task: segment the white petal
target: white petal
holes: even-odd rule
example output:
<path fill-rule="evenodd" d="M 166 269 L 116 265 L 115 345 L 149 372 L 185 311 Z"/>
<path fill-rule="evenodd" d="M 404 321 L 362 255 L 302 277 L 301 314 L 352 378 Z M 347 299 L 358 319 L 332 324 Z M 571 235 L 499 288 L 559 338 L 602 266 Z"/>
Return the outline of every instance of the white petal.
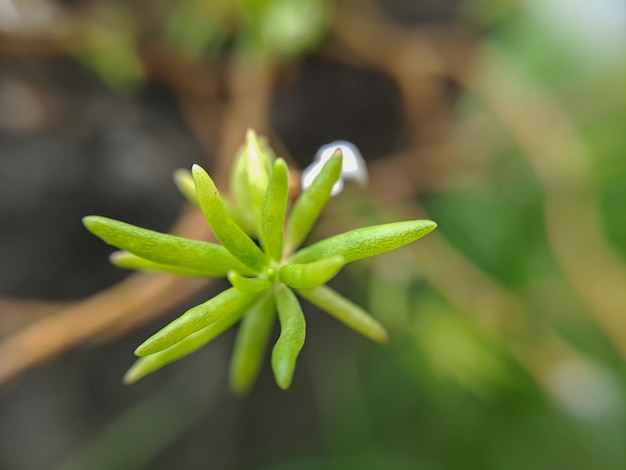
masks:
<path fill-rule="evenodd" d="M 342 190 L 344 185 L 343 180 L 352 180 L 362 185 L 366 185 L 368 181 L 368 174 L 365 161 L 357 147 L 351 143 L 346 141 L 337 141 L 323 146 L 318 150 L 313 162 L 302 172 L 301 183 L 303 189 L 308 188 L 323 166 L 338 148 L 342 151 L 343 157 L 342 171 L 339 179 L 333 188 L 331 195 L 338 195 Z"/>
<path fill-rule="evenodd" d="M 312 183 L 315 178 L 320 172 L 325 162 L 314 162 L 303 170 L 301 177 L 301 186 L 303 190 L 309 187 Z M 342 180 L 340 175 L 340 177 L 333 187 L 331 192 L 331 196 L 339 194 L 343 189 L 344 185 Z"/>
<path fill-rule="evenodd" d="M 368 178 L 366 163 L 357 147 L 353 144 L 347 141 L 336 141 L 325 145 L 320 148 L 315 156 L 314 161 L 323 163 L 327 161 L 337 149 L 341 149 L 343 156 L 342 179 L 351 180 L 355 181 L 363 185 L 367 184 Z"/>

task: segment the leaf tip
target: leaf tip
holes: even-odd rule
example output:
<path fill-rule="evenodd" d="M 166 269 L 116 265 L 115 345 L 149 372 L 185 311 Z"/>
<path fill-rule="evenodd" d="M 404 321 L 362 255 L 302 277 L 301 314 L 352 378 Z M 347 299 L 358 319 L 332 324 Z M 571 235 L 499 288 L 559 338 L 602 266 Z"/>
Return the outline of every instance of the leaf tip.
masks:
<path fill-rule="evenodd" d="M 344 159 L 343 158 L 343 152 L 341 148 L 342 147 L 337 147 L 331 156 L 331 158 L 337 159 L 338 158 Z"/>
<path fill-rule="evenodd" d="M 252 128 L 248 128 L 246 131 L 246 139 L 247 141 L 252 140 L 256 140 L 257 135 L 255 130 Z"/>
<path fill-rule="evenodd" d="M 292 383 L 295 371 L 295 358 L 280 357 L 276 354 L 277 350 L 275 346 L 272 356 L 271 364 L 274 374 L 275 382 L 281 389 L 285 390 L 289 389 Z"/>
<path fill-rule="evenodd" d="M 112 264 L 117 266 L 128 254 L 127 252 L 120 250 L 121 251 L 116 251 L 110 254 L 109 256 L 109 260 Z"/>
<path fill-rule="evenodd" d="M 178 183 L 184 182 L 188 180 L 189 175 L 189 171 L 185 169 L 179 168 L 175 170 L 174 170 L 172 174 L 172 176 L 175 182 Z"/>
<path fill-rule="evenodd" d="M 193 164 L 191 170 L 194 175 L 199 174 L 205 174 L 206 172 L 201 166 L 197 164 Z"/>
<path fill-rule="evenodd" d="M 125 374 L 123 377 L 122 382 L 125 385 L 130 385 L 138 381 L 141 377 L 142 376 L 137 373 L 137 370 L 133 367 L 131 367 Z"/>
<path fill-rule="evenodd" d="M 101 217 L 93 215 L 87 215 L 89 216 L 84 216 L 81 220 L 83 225 L 89 230 L 91 231 L 92 228 L 97 224 Z"/>
<path fill-rule="evenodd" d="M 285 170 L 288 171 L 288 166 L 285 160 L 284 159 L 279 157 L 274 162 L 274 167 L 280 167 Z"/>
<path fill-rule="evenodd" d="M 389 341 L 389 336 L 386 330 L 383 329 L 375 338 L 373 338 L 376 342 L 382 345 L 386 345 Z"/>
<path fill-rule="evenodd" d="M 241 381 L 236 380 L 232 380 L 230 384 L 230 389 L 233 394 L 239 397 L 242 397 L 248 394 L 251 388 L 252 384 L 244 383 Z"/>
<path fill-rule="evenodd" d="M 287 367 L 277 367 L 275 373 L 275 380 L 278 386 L 283 390 L 288 390 L 291 385 L 293 377 L 293 370 Z"/>
<path fill-rule="evenodd" d="M 433 231 L 437 228 L 438 224 L 435 222 L 431 220 L 426 220 L 425 228 L 426 234 L 427 234 Z"/>
<path fill-rule="evenodd" d="M 135 349 L 134 354 L 135 356 L 140 357 L 144 357 L 149 355 L 153 353 L 155 351 L 151 351 L 149 344 L 146 344 L 148 340 L 146 340 Z"/>

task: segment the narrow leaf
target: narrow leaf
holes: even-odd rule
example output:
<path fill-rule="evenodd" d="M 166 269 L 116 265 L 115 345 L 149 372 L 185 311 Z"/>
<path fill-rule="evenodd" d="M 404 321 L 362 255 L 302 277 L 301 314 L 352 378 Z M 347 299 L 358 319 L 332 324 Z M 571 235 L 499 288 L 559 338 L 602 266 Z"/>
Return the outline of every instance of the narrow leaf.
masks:
<path fill-rule="evenodd" d="M 124 377 L 124 382 L 128 384 L 133 383 L 151 373 L 194 352 L 211 341 L 229 328 L 246 312 L 245 308 L 235 311 L 214 323 L 186 337 L 180 341 L 169 347 L 153 354 L 137 359 L 133 366 L 128 370 Z"/>
<path fill-rule="evenodd" d="M 314 262 L 305 264 L 289 264 L 280 268 L 279 273 L 279 279 L 285 284 L 294 288 L 305 288 L 310 289 L 324 284 L 336 275 L 344 264 L 344 258 L 340 256 L 333 257 Z"/>
<path fill-rule="evenodd" d="M 233 201 L 223 200 L 225 207 L 227 211 L 231 216 L 237 225 L 248 235 L 252 237 L 258 237 L 258 230 L 255 225 L 256 223 L 254 217 L 251 217 L 250 211 L 245 208 L 241 208 L 233 203 Z"/>
<path fill-rule="evenodd" d="M 272 175 L 266 192 L 261 221 L 261 242 L 267 255 L 271 260 L 278 261 L 282 260 L 284 227 L 285 213 L 287 204 L 288 192 L 289 178 L 287 165 L 283 159 L 277 159 L 274 164 Z"/>
<path fill-rule="evenodd" d="M 230 365 L 230 378 L 231 388 L 235 393 L 242 394 L 247 393 L 254 383 L 260 371 L 265 352 L 274 321 L 275 311 L 273 295 L 268 293 L 254 305 L 244 317 L 239 328 Z"/>
<path fill-rule="evenodd" d="M 89 231 L 107 243 L 145 259 L 157 263 L 182 267 L 203 273 L 207 276 L 223 276 L 229 269 L 242 270 L 246 273 L 251 272 L 223 247 L 216 244 L 193 240 L 153 231 L 115 220 L 98 216 L 88 216 L 83 218 L 83 223 Z"/>
<path fill-rule="evenodd" d="M 269 183 L 272 163 L 269 156 L 262 149 L 255 132 L 251 129 L 247 131 L 245 148 L 246 158 L 245 168 L 248 185 L 248 189 L 250 201 L 250 205 L 247 209 L 255 214 L 257 222 L 257 226 L 260 226 L 266 191 Z"/>
<path fill-rule="evenodd" d="M 326 163 L 320 172 L 309 187 L 303 192 L 296 202 L 292 210 L 287 227 L 287 238 L 286 242 L 288 251 L 296 249 L 304 240 L 317 220 L 332 191 L 333 186 L 340 176 L 342 167 L 342 158 L 341 153 L 337 152 Z"/>
<path fill-rule="evenodd" d="M 221 276 L 225 274 L 221 272 L 210 274 L 205 269 L 205 271 L 153 262 L 124 251 L 118 251 L 110 254 L 110 259 L 111 263 L 120 268 L 144 271 L 165 273 L 179 275 L 196 277 Z"/>
<path fill-rule="evenodd" d="M 268 289 L 274 281 L 265 276 L 250 278 L 242 276 L 235 271 L 229 271 L 227 275 L 228 279 L 233 286 L 234 287 L 243 292 L 250 293 L 256 293 Z"/>
<path fill-rule="evenodd" d="M 267 259 L 260 249 L 244 231 L 240 228 L 227 211 L 223 201 L 214 183 L 208 174 L 199 165 L 194 165 L 192 171 L 201 208 L 216 237 L 225 248 L 244 264 L 258 272 L 263 270 L 267 263 Z"/>
<path fill-rule="evenodd" d="M 136 349 L 135 354 L 139 356 L 146 356 L 164 350 L 188 336 L 226 317 L 249 304 L 255 299 L 256 295 L 242 292 L 234 288 L 230 288 L 214 297 L 208 301 L 192 308 L 146 340 Z"/>
<path fill-rule="evenodd" d="M 314 289 L 298 289 L 297 292 L 310 302 L 331 315 L 348 326 L 374 341 L 381 343 L 386 343 L 389 338 L 383 326 L 360 307 L 345 298 L 327 286 L 320 286 Z"/>
<path fill-rule="evenodd" d="M 248 186 L 246 165 L 247 161 L 247 156 L 244 146 L 239 152 L 234 162 L 230 180 L 230 192 L 234 202 L 226 205 L 228 211 L 244 231 L 253 236 L 258 236 L 258 229 L 256 225 L 257 219 L 253 211 L 249 210 L 250 206 L 249 185 Z"/>
<path fill-rule="evenodd" d="M 281 327 L 281 333 L 273 349 L 271 362 L 277 384 L 283 389 L 288 389 L 292 381 L 293 376 L 298 355 L 304 344 L 306 329 L 305 321 L 300 304 L 292 291 L 288 287 L 278 284 L 275 293 L 276 306 Z"/>
<path fill-rule="evenodd" d="M 175 184 L 180 193 L 185 197 L 188 202 L 197 207 L 199 207 L 199 203 L 197 197 L 193 177 L 190 171 L 185 169 L 178 169 L 174 171 L 173 176 Z"/>
<path fill-rule="evenodd" d="M 408 244 L 426 235 L 436 228 L 437 223 L 427 220 L 414 220 L 380 225 L 356 229 L 318 242 L 299 251 L 291 257 L 290 262 L 295 263 L 308 263 L 335 255 L 342 255 L 347 263 L 384 253 Z"/>

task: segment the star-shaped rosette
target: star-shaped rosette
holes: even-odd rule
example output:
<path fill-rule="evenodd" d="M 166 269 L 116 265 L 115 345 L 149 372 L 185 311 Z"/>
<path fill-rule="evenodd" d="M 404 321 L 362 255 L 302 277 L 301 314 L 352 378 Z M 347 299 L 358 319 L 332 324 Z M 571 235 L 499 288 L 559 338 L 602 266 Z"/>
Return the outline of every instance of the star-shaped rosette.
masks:
<path fill-rule="evenodd" d="M 313 227 L 340 176 L 343 156 L 338 151 L 327 161 L 310 186 L 306 188 L 288 211 L 289 173 L 285 160 L 275 157 L 265 142 L 249 130 L 246 141 L 235 162 L 231 180 L 231 200 L 224 200 L 207 171 L 195 164 L 190 172 L 179 169 L 174 178 L 182 193 L 201 210 L 219 243 L 199 241 L 153 231 L 101 216 L 89 216 L 82 219 L 86 228 L 104 241 L 122 250 L 113 254 L 110 259 L 117 267 L 199 277 L 227 277 L 232 286 L 209 300 L 190 309 L 139 345 L 135 352 L 139 358 L 126 374 L 125 381 L 131 383 L 195 351 L 240 321 L 230 368 L 231 389 L 241 395 L 250 389 L 258 375 L 276 317 L 280 324 L 280 334 L 273 348 L 271 362 L 277 385 L 286 390 L 291 384 L 297 359 L 305 340 L 306 323 L 298 297 L 305 299 L 371 340 L 381 343 L 387 342 L 387 333 L 379 322 L 360 307 L 325 285 L 346 264 L 383 253 L 413 242 L 435 229 L 436 224 L 428 220 L 414 220 L 360 228 L 322 240 L 303 248 L 299 248 Z"/>

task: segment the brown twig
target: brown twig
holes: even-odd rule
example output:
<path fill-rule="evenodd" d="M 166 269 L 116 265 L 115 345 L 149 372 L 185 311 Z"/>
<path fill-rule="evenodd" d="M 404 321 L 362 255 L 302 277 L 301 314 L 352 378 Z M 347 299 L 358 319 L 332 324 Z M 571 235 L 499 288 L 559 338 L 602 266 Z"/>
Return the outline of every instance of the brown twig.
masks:
<path fill-rule="evenodd" d="M 163 275 L 133 274 L 123 281 L 68 308 L 43 318 L 11 335 L 0 344 L 0 383 L 9 380 L 27 369 L 57 356 L 69 349 L 112 328 L 116 323 L 134 318 L 134 326 L 166 312 L 207 286 L 209 280 L 197 280 Z M 190 238 L 198 238 L 202 229 L 206 224 L 198 224 L 200 215 L 196 210 L 184 214 L 175 228 L 176 233 L 189 233 Z M 204 229 L 204 238 L 208 237 L 208 229 Z"/>
<path fill-rule="evenodd" d="M 486 330 L 504 342 L 518 359 L 540 383 L 549 389 L 551 375 L 565 360 L 577 360 L 578 354 L 548 328 L 530 321 L 530 316 L 518 298 L 504 289 L 467 259 L 438 234 L 431 234 L 427 239 L 412 248 L 420 270 L 426 280 L 461 310 L 467 312 Z M 354 63 L 354 56 L 358 56 L 358 65 L 378 68 L 395 77 L 401 88 L 407 107 L 414 107 L 422 95 L 421 84 L 416 78 L 437 76 L 444 80 L 452 78 L 462 83 L 469 69 L 470 61 L 477 56 L 473 52 L 475 42 L 462 31 L 446 35 L 409 31 L 401 31 L 382 20 L 380 15 L 372 13 L 371 2 L 363 2 L 371 7 L 358 8 L 359 14 L 341 15 L 333 30 L 336 37 L 352 55 L 348 60 Z M 411 172 L 386 174 L 373 170 L 369 194 L 372 200 L 385 201 L 390 190 L 398 195 L 412 195 Z M 414 148 L 420 148 L 419 127 L 424 113 L 424 108 L 406 111 L 407 123 L 415 154 L 420 153 Z M 403 215 L 412 218 L 424 217 L 423 212 L 413 202 L 403 206 Z M 337 221 L 347 222 L 350 218 L 348 213 L 333 217 L 333 232 L 337 231 Z M 621 322 L 610 316 L 598 321 L 606 325 Z M 417 172 L 427 173 L 431 169 L 416 165 L 417 159 L 412 160 Z M 584 291 L 590 287 L 586 282 L 576 282 L 576 288 Z M 626 327 L 612 336 L 617 340 L 626 333 Z M 394 188 L 390 189 L 388 181 L 394 177 Z M 340 60 L 348 57 L 343 54 L 338 54 Z M 619 293 L 612 284 L 610 291 Z M 408 165 L 401 164 L 398 168 L 407 168 Z M 610 294 L 607 287 L 603 295 Z M 573 230 L 574 224 L 567 229 Z"/>
<path fill-rule="evenodd" d="M 0 301 L 0 339 L 4 339 L 15 332 L 40 319 L 54 314 L 70 307 L 75 302 L 67 301 L 44 301 L 14 298 L 2 298 Z"/>
<path fill-rule="evenodd" d="M 8 336 L 0 346 L 0 383 L 7 381 L 33 366 L 57 356 L 88 339 L 101 335 L 121 334 L 139 326 L 185 301 L 207 286 L 210 280 L 197 280 L 163 275 L 133 274 L 120 283 L 68 308 L 41 319 Z M 226 179 L 235 135 L 238 146 L 248 127 L 265 129 L 268 103 L 272 80 L 272 68 L 259 64 L 252 70 L 243 61 L 235 63 L 231 72 L 231 98 L 222 130 L 225 136 L 216 166 L 220 172 L 222 182 Z M 208 227 L 200 213 L 194 209 L 183 212 L 173 229 L 173 233 L 195 239 L 209 239 L 210 235 Z M 202 137 L 217 119 L 206 122 L 198 122 L 199 108 L 195 108 L 186 114 L 194 130 Z M 209 150 L 212 142 L 203 140 Z M 204 95 L 205 104 L 212 98 Z M 189 95 L 181 94 L 186 99 Z"/>

